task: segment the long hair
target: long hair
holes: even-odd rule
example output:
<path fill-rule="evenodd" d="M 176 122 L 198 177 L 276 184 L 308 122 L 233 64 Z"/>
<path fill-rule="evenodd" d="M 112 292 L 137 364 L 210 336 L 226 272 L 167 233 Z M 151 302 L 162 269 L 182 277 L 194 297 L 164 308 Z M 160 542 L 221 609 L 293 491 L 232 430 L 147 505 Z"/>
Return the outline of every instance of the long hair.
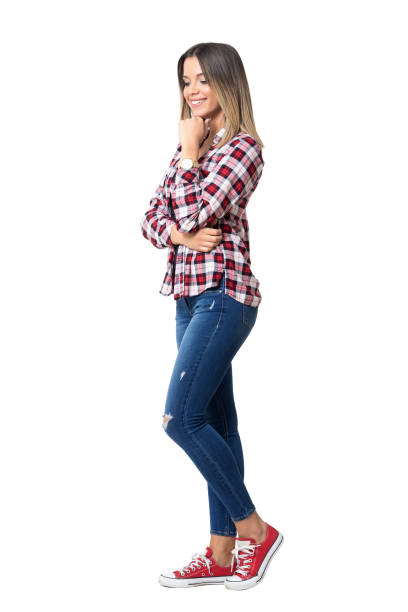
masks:
<path fill-rule="evenodd" d="M 178 61 L 177 70 L 180 93 L 181 110 L 180 119 L 192 118 L 192 112 L 184 97 L 184 82 L 183 78 L 184 60 L 188 57 L 194 56 L 198 59 L 206 81 L 214 92 L 225 117 L 225 130 L 223 136 L 217 144 L 218 148 L 230 141 L 238 132 L 243 131 L 253 137 L 262 148 L 264 146 L 255 128 L 250 92 L 243 63 L 236 49 L 229 44 L 219 43 L 200 43 L 192 46 L 183 53 Z"/>

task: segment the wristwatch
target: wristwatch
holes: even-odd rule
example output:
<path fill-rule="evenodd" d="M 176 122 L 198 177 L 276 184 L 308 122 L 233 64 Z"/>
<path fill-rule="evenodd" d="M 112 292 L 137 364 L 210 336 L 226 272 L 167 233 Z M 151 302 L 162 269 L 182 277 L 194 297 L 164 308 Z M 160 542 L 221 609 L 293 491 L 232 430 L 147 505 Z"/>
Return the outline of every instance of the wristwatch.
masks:
<path fill-rule="evenodd" d="M 180 159 L 177 166 L 179 168 L 183 168 L 184 170 L 188 170 L 192 168 L 192 167 L 196 168 L 200 167 L 197 161 L 187 157 Z"/>

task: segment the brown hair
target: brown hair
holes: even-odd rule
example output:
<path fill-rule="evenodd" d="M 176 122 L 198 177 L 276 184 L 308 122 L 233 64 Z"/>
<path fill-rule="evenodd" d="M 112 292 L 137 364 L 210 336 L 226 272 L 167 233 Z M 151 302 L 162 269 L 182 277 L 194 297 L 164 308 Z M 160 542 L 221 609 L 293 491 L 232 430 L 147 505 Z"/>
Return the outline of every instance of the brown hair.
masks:
<path fill-rule="evenodd" d="M 206 80 L 216 96 L 225 117 L 225 131 L 216 147 L 220 147 L 228 142 L 240 131 L 247 133 L 257 141 L 261 147 L 264 147 L 255 127 L 250 93 L 245 71 L 241 58 L 235 48 L 228 44 L 220 43 L 200 43 L 192 46 L 183 53 L 178 61 L 177 70 L 181 99 L 181 112 L 180 119 L 190 118 L 193 114 L 183 95 L 184 85 L 183 75 L 184 69 L 184 60 L 188 57 L 197 57 Z"/>

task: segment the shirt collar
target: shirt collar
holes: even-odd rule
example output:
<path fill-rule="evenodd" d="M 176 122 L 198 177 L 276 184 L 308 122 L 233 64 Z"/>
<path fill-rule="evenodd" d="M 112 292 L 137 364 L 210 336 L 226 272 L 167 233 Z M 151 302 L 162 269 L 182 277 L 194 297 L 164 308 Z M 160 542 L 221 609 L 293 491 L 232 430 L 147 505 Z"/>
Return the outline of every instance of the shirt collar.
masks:
<path fill-rule="evenodd" d="M 218 132 L 214 135 L 213 142 L 220 140 L 226 128 L 224 125 Z"/>

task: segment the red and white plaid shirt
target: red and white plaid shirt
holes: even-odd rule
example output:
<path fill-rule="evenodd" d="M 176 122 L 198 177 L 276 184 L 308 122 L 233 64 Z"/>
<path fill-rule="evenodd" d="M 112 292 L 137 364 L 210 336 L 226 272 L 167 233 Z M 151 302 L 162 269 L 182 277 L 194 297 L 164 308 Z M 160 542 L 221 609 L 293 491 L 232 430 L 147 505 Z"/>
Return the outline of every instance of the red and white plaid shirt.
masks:
<path fill-rule="evenodd" d="M 159 292 L 164 295 L 174 294 L 174 298 L 197 295 L 206 289 L 216 286 L 225 272 L 225 293 L 247 305 L 258 306 L 262 299 L 259 289 L 260 282 L 251 271 L 249 232 L 246 209 L 249 200 L 257 185 L 262 174 L 264 163 L 261 146 L 248 134 L 240 132 L 221 148 L 214 148 L 224 132 L 224 126 L 214 137 L 211 147 L 199 160 L 200 167 L 187 170 L 177 168 L 181 150 L 181 142 L 151 201 L 149 210 L 144 214 L 140 224 L 143 236 L 157 248 L 169 248 L 166 272 Z M 222 230 L 222 242 L 209 252 L 196 251 L 184 245 L 174 245 L 169 237 L 174 223 L 180 232 L 192 232 L 208 226 L 217 227 Z"/>

